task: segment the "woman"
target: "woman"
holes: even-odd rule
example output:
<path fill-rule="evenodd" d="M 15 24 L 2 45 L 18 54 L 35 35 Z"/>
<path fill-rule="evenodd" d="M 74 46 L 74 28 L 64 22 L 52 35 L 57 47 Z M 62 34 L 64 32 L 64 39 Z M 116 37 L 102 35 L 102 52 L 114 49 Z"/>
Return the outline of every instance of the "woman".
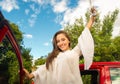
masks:
<path fill-rule="evenodd" d="M 82 54 L 84 56 L 85 62 L 85 69 L 89 69 L 90 66 L 92 62 L 94 51 L 94 44 L 92 36 L 89 30 L 90 30 L 91 27 L 94 21 L 95 17 L 92 15 L 90 19 L 82 33 L 78 39 L 78 44 L 72 49 L 70 49 L 70 39 L 66 32 L 62 31 L 59 31 L 54 35 L 53 40 L 53 50 L 49 56 L 47 57 L 46 62 L 45 64 L 40 66 L 37 70 L 31 73 L 30 73 L 25 69 L 23 69 L 25 73 L 25 76 L 29 78 L 29 79 L 34 78 L 34 80 L 35 84 L 83 84 L 82 81 L 80 74 L 79 65 L 79 58 Z M 91 10 L 94 12 L 95 12 L 95 10 Z"/>

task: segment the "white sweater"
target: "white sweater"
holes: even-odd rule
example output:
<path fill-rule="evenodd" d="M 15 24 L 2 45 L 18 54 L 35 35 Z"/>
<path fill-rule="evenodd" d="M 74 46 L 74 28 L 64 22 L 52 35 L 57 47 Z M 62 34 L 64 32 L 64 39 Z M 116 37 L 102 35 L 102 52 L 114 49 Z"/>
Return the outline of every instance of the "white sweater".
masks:
<path fill-rule="evenodd" d="M 92 63 L 94 51 L 94 42 L 91 34 L 88 28 L 85 28 L 84 30 L 78 39 L 78 43 L 72 50 L 68 50 L 64 52 L 60 52 L 57 57 L 53 60 L 52 65 L 53 68 L 50 67 L 50 68 L 49 72 L 46 68 L 45 64 L 40 66 L 37 70 L 32 73 L 34 76 L 34 80 L 35 84 L 83 84 L 82 81 L 79 68 L 79 55 L 80 57 L 83 53 L 85 64 L 85 69 L 89 69 L 89 68 Z"/>

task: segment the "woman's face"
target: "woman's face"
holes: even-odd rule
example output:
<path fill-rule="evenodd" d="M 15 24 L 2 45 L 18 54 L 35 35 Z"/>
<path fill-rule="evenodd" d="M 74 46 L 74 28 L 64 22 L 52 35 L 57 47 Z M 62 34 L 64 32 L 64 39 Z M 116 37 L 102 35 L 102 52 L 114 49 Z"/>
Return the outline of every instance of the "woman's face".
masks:
<path fill-rule="evenodd" d="M 69 43 L 70 45 L 70 42 L 67 37 L 63 34 L 61 34 L 63 33 L 59 34 L 56 36 L 56 40 L 58 48 L 63 51 L 65 51 L 69 49 L 70 48 Z"/>

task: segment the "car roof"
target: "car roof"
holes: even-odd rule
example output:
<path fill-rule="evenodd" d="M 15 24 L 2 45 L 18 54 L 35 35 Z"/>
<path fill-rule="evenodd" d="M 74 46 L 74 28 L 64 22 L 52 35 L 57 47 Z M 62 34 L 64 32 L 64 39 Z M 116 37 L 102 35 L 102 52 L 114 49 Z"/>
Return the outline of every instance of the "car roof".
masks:
<path fill-rule="evenodd" d="M 110 66 L 115 67 L 120 67 L 120 62 L 116 61 L 114 62 L 93 62 L 90 68 L 96 68 L 104 66 L 112 67 Z M 82 71 L 84 68 L 84 64 L 80 64 L 80 66 L 79 66 Z"/>
<path fill-rule="evenodd" d="M 117 65 L 119 65 L 120 67 L 120 62 L 116 61 L 117 62 L 93 62 L 92 65 L 97 65 L 102 66 L 100 65 L 104 66 L 102 65 L 106 66 Z"/>

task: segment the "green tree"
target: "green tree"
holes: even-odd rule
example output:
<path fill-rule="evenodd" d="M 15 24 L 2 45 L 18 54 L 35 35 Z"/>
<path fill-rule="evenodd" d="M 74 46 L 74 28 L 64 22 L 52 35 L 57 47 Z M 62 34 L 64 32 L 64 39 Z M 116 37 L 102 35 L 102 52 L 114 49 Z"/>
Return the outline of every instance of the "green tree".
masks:
<path fill-rule="evenodd" d="M 15 53 L 14 50 L 13 50 L 11 45 L 8 39 L 7 38 L 3 38 L 5 39 L 1 42 L 3 43 L 0 43 L 0 77 L 4 79 L 5 79 L 5 81 L 6 83 L 3 83 L 5 84 L 7 83 L 8 84 L 8 83 L 11 84 L 19 84 L 19 75 L 18 70 L 19 72 L 19 66 L 17 58 Z M 12 23 L 9 23 L 12 31 L 13 32 L 16 39 L 16 40 L 20 46 L 21 51 L 22 55 L 23 63 L 24 67 L 25 67 L 30 71 L 31 71 L 32 61 L 32 56 L 30 54 L 30 49 L 26 48 L 25 49 L 23 45 L 22 47 L 23 43 L 23 37 L 22 33 L 23 34 L 19 29 L 19 28 L 16 24 Z M 30 81 L 25 81 L 25 84 L 29 84 Z"/>
<path fill-rule="evenodd" d="M 46 59 L 46 57 L 44 56 L 42 56 L 36 60 L 35 61 L 35 66 L 41 65 L 45 63 Z"/>
<path fill-rule="evenodd" d="M 82 31 L 84 27 L 83 20 L 82 18 L 78 19 L 77 19 L 74 24 L 75 25 L 70 25 L 68 24 L 64 29 L 69 35 L 71 39 L 71 48 L 72 48 L 77 44 L 78 40 L 77 40 Z"/>
<path fill-rule="evenodd" d="M 120 42 L 120 36 L 115 37 L 112 41 L 112 44 L 109 46 L 113 48 L 111 48 L 112 53 L 112 57 L 113 55 L 116 61 L 120 61 L 120 44 L 119 46 Z"/>
<path fill-rule="evenodd" d="M 120 44 L 119 46 L 120 40 L 120 36 L 118 36 L 114 38 L 112 36 L 113 26 L 119 12 L 117 9 L 111 13 L 109 13 L 109 14 L 105 16 L 103 20 L 100 20 L 99 15 L 99 13 L 97 16 L 94 24 L 91 30 L 92 35 L 94 39 L 95 46 L 94 61 L 120 61 Z M 84 26 L 82 25 L 86 23 L 83 23 L 83 19 L 81 18 L 75 21 L 74 25 L 69 25 L 69 23 L 67 27 L 65 27 L 65 31 L 68 32 L 68 33 L 71 38 L 71 47 L 73 48 L 77 43 L 78 36 L 80 35 L 84 27 Z M 85 84 L 89 84 L 88 82 L 89 80 L 89 76 L 84 76 L 86 77 L 82 77 Z M 88 10 L 85 15 L 86 15 L 86 22 L 88 21 L 90 13 Z M 84 63 L 83 57 L 82 60 L 79 61 L 82 63 Z M 88 81 L 86 81 L 87 79 Z"/>
<path fill-rule="evenodd" d="M 114 49 L 111 44 L 112 44 L 112 36 L 113 26 L 116 19 L 119 11 L 116 9 L 116 10 L 111 13 L 110 13 L 106 16 L 104 18 L 101 24 L 101 26 L 97 34 L 95 33 L 97 38 L 94 38 L 96 42 L 94 43 L 96 43 L 95 46 L 95 58 L 98 58 L 93 60 L 96 61 L 115 61 L 115 59 L 112 53 L 113 53 Z"/>
<path fill-rule="evenodd" d="M 23 61 L 22 59 L 24 68 L 26 68 L 30 73 L 32 70 L 32 64 L 33 56 L 31 55 L 30 54 L 31 49 L 30 48 L 26 48 L 22 47 L 21 51 L 22 49 L 21 53 L 22 51 L 22 57 Z M 30 84 L 31 82 L 31 80 L 24 80 L 24 84 Z"/>
<path fill-rule="evenodd" d="M 95 43 L 95 52 L 94 61 L 114 61 L 116 60 L 116 56 L 112 56 L 117 54 L 115 52 L 119 51 L 120 50 L 116 50 L 117 45 L 116 47 L 115 44 L 112 42 L 117 42 L 114 39 L 116 38 L 112 38 L 112 36 L 113 26 L 119 12 L 116 8 L 116 10 L 111 13 L 110 13 L 103 18 L 105 19 L 101 20 L 99 18 L 99 13 L 98 16 L 97 15 L 96 20 L 91 30 Z M 82 18 L 79 19 L 77 19 L 74 24 L 75 25 L 69 25 L 68 23 L 68 27 L 67 25 L 64 30 L 67 32 L 68 32 L 68 33 L 71 38 L 71 47 L 73 48 L 77 43 L 78 36 L 80 35 L 82 31 L 85 26 L 82 24 L 86 24 L 84 23 Z M 90 13 L 88 10 L 85 15 L 86 15 L 86 22 L 88 21 Z M 118 52 L 117 55 L 117 56 L 120 55 Z M 83 60 L 82 61 L 83 63 Z"/>

